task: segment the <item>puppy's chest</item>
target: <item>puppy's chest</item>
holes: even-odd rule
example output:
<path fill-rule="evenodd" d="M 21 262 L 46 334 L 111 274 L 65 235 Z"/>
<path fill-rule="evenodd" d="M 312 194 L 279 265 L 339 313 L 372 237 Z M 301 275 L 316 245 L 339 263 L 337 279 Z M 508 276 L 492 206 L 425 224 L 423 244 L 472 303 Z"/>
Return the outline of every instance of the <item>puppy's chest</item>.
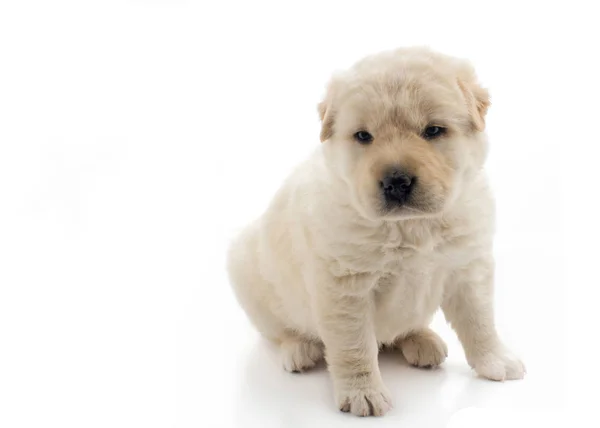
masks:
<path fill-rule="evenodd" d="M 408 266 L 399 274 L 383 274 L 372 292 L 375 307 L 374 316 L 376 335 L 380 343 L 391 343 L 394 339 L 407 333 L 424 327 L 430 322 L 432 317 L 441 304 L 445 280 L 449 272 L 443 269 L 435 269 L 434 265 L 415 266 Z"/>
<path fill-rule="evenodd" d="M 444 253 L 443 248 L 448 245 L 447 238 L 440 227 L 432 227 L 428 228 L 422 228 L 419 230 L 403 231 L 398 228 L 390 230 L 387 234 L 383 235 L 378 251 L 380 255 L 380 266 L 379 271 L 385 274 L 398 274 L 406 271 L 410 271 L 431 264 L 438 264 L 442 262 Z"/>
<path fill-rule="evenodd" d="M 358 273 L 374 273 L 382 275 L 403 275 L 415 271 L 430 270 L 440 268 L 450 268 L 464 258 L 462 253 L 469 250 L 459 243 L 464 239 L 464 234 L 458 234 L 456 229 L 443 222 L 417 222 L 413 223 L 405 222 L 402 226 L 388 225 L 379 229 L 363 235 L 363 239 L 338 241 L 333 251 L 336 256 L 335 273 L 339 275 Z"/>
<path fill-rule="evenodd" d="M 405 240 L 398 242 L 391 242 L 383 248 L 382 255 L 381 275 L 373 292 L 374 303 L 376 307 L 375 316 L 375 321 L 378 340 L 385 343 L 412 330 L 421 328 L 429 323 L 431 318 L 441 303 L 445 281 L 451 269 L 445 253 L 446 241 L 442 235 L 432 235 L 425 240 L 416 245 Z"/>

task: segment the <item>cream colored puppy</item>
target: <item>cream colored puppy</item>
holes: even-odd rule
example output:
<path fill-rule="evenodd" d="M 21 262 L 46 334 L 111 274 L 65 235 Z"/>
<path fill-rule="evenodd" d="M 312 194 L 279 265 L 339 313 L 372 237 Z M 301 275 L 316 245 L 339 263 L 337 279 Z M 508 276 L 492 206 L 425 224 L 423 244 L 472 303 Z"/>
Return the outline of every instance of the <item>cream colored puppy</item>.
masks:
<path fill-rule="evenodd" d="M 428 326 L 439 306 L 458 335 L 470 364 L 480 376 L 495 380 L 523 378 L 525 371 L 522 362 L 513 358 L 501 343 L 494 325 L 493 302 L 494 263 L 492 253 L 494 206 L 483 168 L 487 148 L 483 122 L 489 103 L 487 91 L 479 86 L 470 64 L 419 47 L 388 52 L 366 58 L 333 78 L 319 109 L 322 122 L 321 147 L 288 178 L 263 216 L 245 230 L 230 248 L 228 267 L 236 296 L 256 328 L 266 337 L 280 345 L 284 369 L 297 372 L 312 367 L 325 356 L 330 370 L 339 409 L 358 415 L 383 415 L 392 405 L 378 367 L 378 351 L 382 345 L 398 346 L 408 362 L 419 367 L 438 366 L 447 356 L 446 344 Z"/>

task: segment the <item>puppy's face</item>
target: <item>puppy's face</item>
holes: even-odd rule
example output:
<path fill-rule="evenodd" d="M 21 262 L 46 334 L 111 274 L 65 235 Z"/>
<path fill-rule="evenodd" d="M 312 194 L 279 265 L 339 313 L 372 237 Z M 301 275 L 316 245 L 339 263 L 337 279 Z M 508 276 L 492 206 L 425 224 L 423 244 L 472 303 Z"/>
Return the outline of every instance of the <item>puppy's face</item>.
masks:
<path fill-rule="evenodd" d="M 466 63 L 422 49 L 410 49 L 386 53 L 365 59 L 331 82 L 326 98 L 319 106 L 323 124 L 321 135 L 329 168 L 347 184 L 352 203 L 367 218 L 397 219 L 440 214 L 458 192 L 467 171 L 480 168 L 485 158 L 486 146 L 481 136 L 484 126 L 484 116 L 489 103 L 486 91 L 478 86 L 471 68 Z"/>

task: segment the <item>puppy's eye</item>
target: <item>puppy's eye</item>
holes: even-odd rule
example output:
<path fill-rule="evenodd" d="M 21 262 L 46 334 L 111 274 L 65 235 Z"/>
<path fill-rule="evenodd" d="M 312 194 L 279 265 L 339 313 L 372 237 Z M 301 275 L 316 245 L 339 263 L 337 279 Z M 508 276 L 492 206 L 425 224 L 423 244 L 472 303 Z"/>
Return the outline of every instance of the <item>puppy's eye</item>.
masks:
<path fill-rule="evenodd" d="M 430 140 L 433 139 L 437 138 L 441 136 L 446 133 L 446 128 L 445 128 L 438 126 L 429 126 L 424 130 L 422 134 L 423 138 Z"/>
<path fill-rule="evenodd" d="M 359 131 L 354 134 L 354 137 L 359 143 L 364 144 L 368 144 L 372 142 L 373 141 L 373 137 L 369 132 L 365 131 Z"/>

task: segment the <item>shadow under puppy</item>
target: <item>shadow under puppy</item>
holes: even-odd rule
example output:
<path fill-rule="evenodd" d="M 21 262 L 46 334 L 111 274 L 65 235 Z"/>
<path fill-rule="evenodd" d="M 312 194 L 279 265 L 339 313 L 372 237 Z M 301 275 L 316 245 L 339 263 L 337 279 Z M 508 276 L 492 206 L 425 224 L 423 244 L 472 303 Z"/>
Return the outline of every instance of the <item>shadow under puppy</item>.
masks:
<path fill-rule="evenodd" d="M 253 324 L 267 338 L 280 344 L 284 369 L 301 372 L 325 357 L 332 377 L 338 408 L 357 415 L 382 415 L 391 408 L 391 400 L 380 374 L 377 356 L 381 345 L 398 346 L 409 363 L 422 368 L 441 364 L 447 356 L 446 344 L 428 326 L 439 306 L 459 337 L 469 363 L 479 375 L 493 380 L 522 379 L 526 369 L 502 344 L 494 327 L 493 302 L 494 263 L 492 253 L 494 206 L 483 168 L 487 150 L 484 119 L 489 103 L 488 92 L 480 86 L 469 63 L 421 48 L 406 48 L 367 57 L 331 80 L 324 100 L 319 105 L 322 144 L 285 182 L 262 217 L 246 228 L 230 247 L 228 262 L 230 278 L 237 297 Z"/>

